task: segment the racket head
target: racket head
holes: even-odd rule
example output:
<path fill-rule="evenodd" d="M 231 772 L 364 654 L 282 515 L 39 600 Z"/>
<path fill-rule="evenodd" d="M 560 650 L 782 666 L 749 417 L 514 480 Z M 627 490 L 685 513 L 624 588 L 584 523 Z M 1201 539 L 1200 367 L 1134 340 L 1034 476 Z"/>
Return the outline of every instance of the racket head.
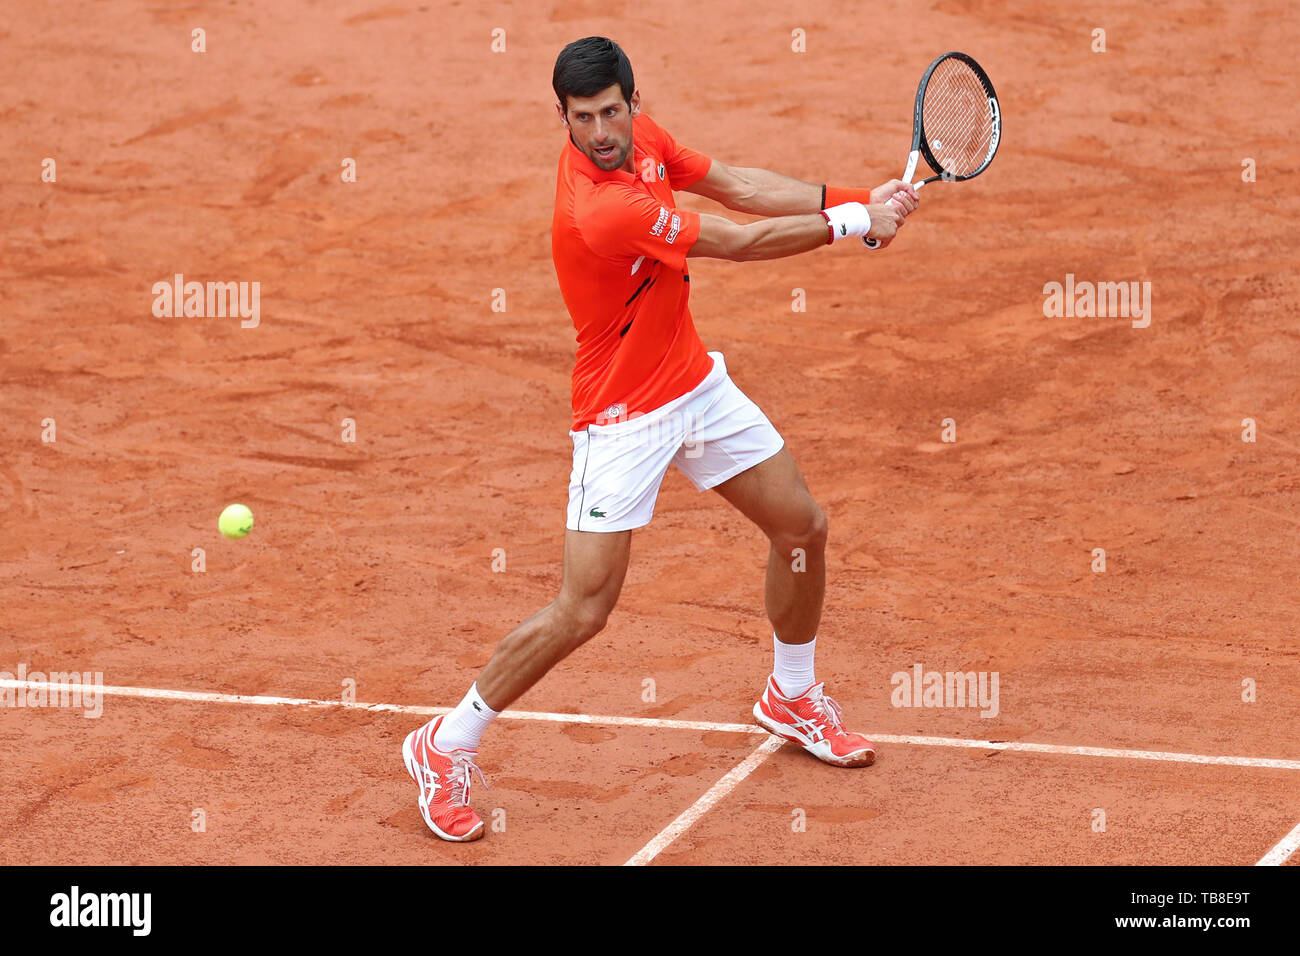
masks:
<path fill-rule="evenodd" d="M 975 177 L 988 168 L 997 152 L 1002 132 L 1002 115 L 994 87 L 984 69 L 969 55 L 954 51 L 937 58 L 926 70 L 918 87 L 914 117 L 914 150 L 918 149 L 937 175 L 926 180 L 964 181 Z"/>

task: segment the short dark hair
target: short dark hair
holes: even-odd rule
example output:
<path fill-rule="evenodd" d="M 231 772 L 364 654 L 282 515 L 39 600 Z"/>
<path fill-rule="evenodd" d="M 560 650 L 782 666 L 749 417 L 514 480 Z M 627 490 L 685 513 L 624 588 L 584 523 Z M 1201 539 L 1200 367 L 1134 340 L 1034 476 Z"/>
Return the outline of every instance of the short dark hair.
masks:
<path fill-rule="evenodd" d="M 635 88 L 633 71 L 629 60 L 617 43 L 605 37 L 590 36 L 568 43 L 558 55 L 553 72 L 553 87 L 557 98 L 567 114 L 567 96 L 590 97 L 617 83 L 625 101 L 630 107 L 630 98 Z"/>

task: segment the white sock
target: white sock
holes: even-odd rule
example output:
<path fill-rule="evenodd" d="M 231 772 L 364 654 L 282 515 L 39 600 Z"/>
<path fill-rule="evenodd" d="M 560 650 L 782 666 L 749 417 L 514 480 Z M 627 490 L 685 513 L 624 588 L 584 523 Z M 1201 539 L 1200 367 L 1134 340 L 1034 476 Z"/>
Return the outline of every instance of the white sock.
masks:
<path fill-rule="evenodd" d="M 816 637 L 804 644 L 785 644 L 773 633 L 775 662 L 773 676 L 783 695 L 789 699 L 799 698 L 816 683 L 814 665 Z"/>
<path fill-rule="evenodd" d="M 477 752 L 479 741 L 490 724 L 499 714 L 488 707 L 479 694 L 476 682 L 457 706 L 443 718 L 437 729 L 433 743 L 438 750 L 447 753 L 459 749 Z"/>

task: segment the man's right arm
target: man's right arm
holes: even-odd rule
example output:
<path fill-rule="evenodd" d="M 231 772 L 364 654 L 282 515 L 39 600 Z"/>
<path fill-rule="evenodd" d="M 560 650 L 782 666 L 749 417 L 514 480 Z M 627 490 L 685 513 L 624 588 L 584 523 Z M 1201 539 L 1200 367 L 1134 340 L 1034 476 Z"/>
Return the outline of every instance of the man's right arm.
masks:
<path fill-rule="evenodd" d="M 776 259 L 810 251 L 831 241 L 831 228 L 826 214 L 818 213 L 774 217 L 743 225 L 735 223 L 723 217 L 700 213 L 700 234 L 687 253 L 687 257 L 708 257 L 736 261 L 750 261 Z M 893 238 L 904 215 L 892 204 L 863 206 L 870 216 L 870 230 L 865 234 L 882 239 Z"/>

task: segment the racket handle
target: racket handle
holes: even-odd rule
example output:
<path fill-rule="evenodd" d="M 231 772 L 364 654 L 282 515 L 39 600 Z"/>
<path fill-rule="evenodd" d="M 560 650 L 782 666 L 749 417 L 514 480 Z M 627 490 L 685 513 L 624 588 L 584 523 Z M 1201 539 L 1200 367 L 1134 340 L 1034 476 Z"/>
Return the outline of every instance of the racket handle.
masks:
<path fill-rule="evenodd" d="M 869 236 L 865 236 L 861 238 L 865 247 L 871 250 L 875 250 L 882 247 L 881 240 Z M 924 185 L 924 181 L 914 184 L 914 188 L 918 189 Z M 887 202 L 893 202 L 893 196 Z"/>

